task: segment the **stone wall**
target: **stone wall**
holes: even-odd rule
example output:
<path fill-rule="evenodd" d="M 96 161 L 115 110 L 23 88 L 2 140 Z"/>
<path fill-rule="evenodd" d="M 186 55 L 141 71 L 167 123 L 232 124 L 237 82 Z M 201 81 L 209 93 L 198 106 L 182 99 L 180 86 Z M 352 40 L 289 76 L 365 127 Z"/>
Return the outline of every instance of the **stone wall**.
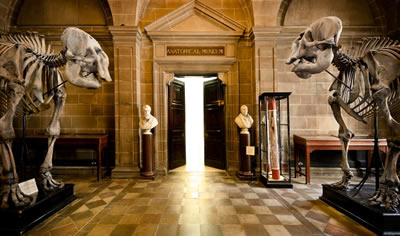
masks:
<path fill-rule="evenodd" d="M 109 56 L 110 64 L 109 68 L 112 79 L 114 76 L 114 59 L 113 54 L 114 50 L 111 35 L 106 24 L 106 20 L 100 5 L 97 1 L 66 1 L 62 6 L 60 2 L 54 1 L 44 1 L 37 3 L 34 1 L 27 1 L 22 6 L 16 20 L 17 25 L 13 26 L 10 30 L 23 32 L 30 31 L 35 31 L 44 35 L 47 44 L 51 44 L 53 49 L 56 53 L 62 50 L 60 37 L 64 29 L 70 25 L 76 25 L 93 36 L 100 44 L 105 52 Z M 104 83 L 100 89 L 94 90 L 90 90 L 73 86 L 67 83 L 67 99 L 61 120 L 61 133 L 65 134 L 108 133 L 113 141 L 114 133 L 114 82 L 109 83 Z M 51 118 L 53 105 L 52 108 L 41 113 L 33 115 L 29 118 L 27 127 L 28 135 L 38 135 L 43 134 Z M 92 14 L 86 14 L 84 9 L 91 9 Z M 60 17 L 64 14 L 69 17 Z M 20 122 L 16 121 L 18 126 Z"/>
<path fill-rule="evenodd" d="M 339 16 L 342 20 L 344 28 L 339 42 L 344 49 L 349 48 L 362 38 L 373 35 L 380 35 L 379 29 L 376 25 L 368 6 L 364 1 L 347 1 L 323 2 L 311 0 L 313 1 L 293 1 L 289 7 L 284 19 L 282 28 L 276 48 L 277 72 L 276 70 L 277 91 L 291 91 L 291 134 L 311 134 L 316 133 L 337 135 L 339 127 L 332 114 L 328 101 L 330 95 L 329 88 L 334 79 L 325 72 L 315 75 L 308 79 L 301 79 L 291 72 L 292 67 L 285 64 L 291 52 L 291 43 L 299 33 L 307 28 L 310 23 L 321 17 L 328 15 L 332 15 Z M 344 119 L 351 129 L 358 135 L 364 135 L 371 134 L 371 125 L 366 125 L 356 121 L 343 112 Z M 338 72 L 332 65 L 328 70 L 337 76 Z"/>
<path fill-rule="evenodd" d="M 235 20 L 239 23 L 249 28 L 251 27 L 250 20 L 249 10 L 242 0 L 201 0 L 201 2 L 208 6 L 229 17 Z M 176 9 L 184 4 L 190 2 L 190 0 L 150 0 L 145 12 L 139 23 L 139 26 L 144 27 Z"/>
<path fill-rule="evenodd" d="M 200 60 L 185 59 L 172 65 L 167 61 L 155 63 L 157 48 L 154 48 L 154 41 L 143 28 L 191 1 L 187 0 L 144 0 L 140 1 L 112 0 L 72 1 L 0 0 L 0 31 L 37 31 L 45 35 L 47 42 L 54 46 L 55 51 L 59 51 L 61 46 L 59 36 L 66 25 L 78 25 L 97 39 L 110 58 L 110 71 L 114 82 L 106 84 L 99 90 L 86 90 L 67 85 L 67 102 L 61 121 L 62 133 L 108 133 L 115 142 L 115 157 L 116 167 L 115 176 L 123 172 L 138 172 L 140 163 L 140 138 L 138 124 L 141 105 L 148 104 L 153 107 L 153 112 L 160 120 L 165 119 L 165 108 L 158 95 L 165 92 L 165 73 L 177 71 L 199 75 L 205 71 L 216 73 L 221 72 L 227 85 L 227 101 L 226 106 L 229 111 L 226 115 L 226 143 L 228 169 L 234 171 L 238 166 L 237 150 L 238 146 L 237 129 L 232 119 L 238 114 L 240 105 L 245 104 L 249 107 L 249 112 L 255 119 L 252 135 L 253 143 L 258 143 L 258 95 L 263 92 L 280 91 L 291 91 L 291 134 L 316 133 L 336 134 L 338 127 L 331 113 L 327 100 L 330 94 L 328 89 L 333 79 L 324 72 L 307 80 L 302 80 L 295 76 L 285 62 L 290 53 L 290 45 L 294 38 L 317 18 L 327 15 L 336 15 L 343 19 L 344 29 L 340 43 L 345 47 L 349 47 L 362 37 L 382 34 L 382 30 L 387 29 L 393 35 L 398 35 L 398 10 L 392 9 L 387 10 L 387 6 L 399 6 L 399 0 L 388 0 L 383 3 L 373 0 L 336 1 L 318 0 L 200 0 L 201 3 L 243 25 L 245 29 L 240 38 L 229 46 L 234 55 L 225 62 L 215 65 L 210 65 L 209 58 Z M 181 25 L 176 34 L 177 38 L 171 33 L 170 43 L 179 38 L 183 29 L 194 32 L 187 41 L 178 41 L 182 44 L 205 43 L 200 35 L 206 30 L 204 25 L 189 24 L 189 20 L 186 25 Z M 48 111 L 31 117 L 28 123 L 28 134 L 41 134 L 49 121 L 52 112 Z M 166 169 L 167 137 L 157 136 L 155 148 L 160 155 L 157 168 L 162 171 Z M 345 119 L 356 134 L 366 134 L 371 132 L 370 126 L 357 122 L 345 115 Z M 223 37 L 214 32 L 214 37 L 208 38 L 206 43 L 217 43 Z M 165 131 L 167 125 L 162 122 L 156 130 L 157 135 Z M 29 12 L 33 6 L 46 12 Z M 63 7 L 60 14 L 53 14 L 60 8 L 61 3 Z M 90 6 L 90 13 L 86 13 L 85 6 Z M 16 120 L 17 127 L 21 124 L 21 120 Z M 335 68 L 330 68 L 331 73 L 336 73 Z"/>
<path fill-rule="evenodd" d="M 114 78 L 114 47 L 111 35 L 108 29 L 103 11 L 97 2 L 89 1 L 84 2 L 74 1 L 74 4 L 70 1 L 65 2 L 65 8 L 62 8 L 62 12 L 70 17 L 59 17 L 61 13 L 57 14 L 57 8 L 60 8 L 60 2 L 41 2 L 36 4 L 38 7 L 31 9 L 35 2 L 31 1 L 25 1 L 26 5 L 22 5 L 21 10 L 17 16 L 16 25 L 10 27 L 10 31 L 16 31 L 23 32 L 30 31 L 37 32 L 44 35 L 46 40 L 46 44 L 50 44 L 55 53 L 61 52 L 62 48 L 60 37 L 64 29 L 71 25 L 75 25 L 93 36 L 100 44 L 102 48 L 109 57 L 110 64 L 109 69 L 111 78 Z M 111 151 L 107 155 L 109 158 L 114 159 L 114 148 L 115 126 L 114 121 L 115 117 L 114 113 L 114 82 L 104 83 L 100 89 L 92 90 L 76 87 L 68 83 L 66 84 L 67 100 L 60 120 L 61 126 L 61 134 L 109 134 L 109 138 Z M 27 121 L 27 136 L 43 135 L 51 119 L 54 105 L 51 101 L 51 108 L 40 113 L 31 115 Z M 19 116 L 14 122 L 18 136 L 22 135 L 22 120 Z M 91 14 L 85 14 L 85 12 L 79 11 L 79 2 L 93 10 Z M 48 4 L 46 8 L 40 8 L 44 3 Z M 81 6 L 81 10 L 86 8 Z M 35 10 L 34 15 L 31 10 Z M 57 19 L 52 21 L 52 17 Z"/>

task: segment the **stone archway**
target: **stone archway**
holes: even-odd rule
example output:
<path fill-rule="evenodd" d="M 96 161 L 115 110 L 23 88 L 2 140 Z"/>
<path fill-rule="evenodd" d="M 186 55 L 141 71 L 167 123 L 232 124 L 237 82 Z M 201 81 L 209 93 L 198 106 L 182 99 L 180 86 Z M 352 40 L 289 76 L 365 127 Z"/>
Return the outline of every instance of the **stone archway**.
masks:
<path fill-rule="evenodd" d="M 10 30 L 10 26 L 14 26 L 17 25 L 18 16 L 25 1 L 21 0 L 10 0 L 5 2 L 8 3 L 2 6 L 7 9 L 5 9 L 6 15 L 1 19 L 0 20 L 0 31 L 6 32 Z M 112 14 L 108 0 L 98 0 L 104 14 L 104 17 L 107 25 L 113 25 L 113 19 Z"/>
<path fill-rule="evenodd" d="M 245 27 L 228 17 L 197 1 L 191 1 L 144 28 L 153 43 L 153 61 L 152 65 L 153 77 L 153 102 L 154 112 L 159 120 L 158 132 L 155 136 L 156 165 L 159 171 L 167 171 L 167 132 L 168 126 L 167 85 L 169 81 L 173 79 L 172 73 L 201 75 L 206 74 L 218 74 L 221 80 L 225 82 L 227 86 L 226 107 L 226 140 L 231 143 L 226 144 L 226 152 L 232 160 L 227 163 L 228 169 L 236 169 L 234 165 L 237 155 L 235 151 L 238 139 L 235 129 L 233 119 L 239 107 L 239 99 L 237 87 L 239 83 L 238 62 L 238 41 L 245 31 Z M 196 28 L 190 27 L 195 24 Z"/>
<path fill-rule="evenodd" d="M 364 2 L 368 5 L 368 9 L 369 9 L 374 20 L 376 25 L 385 28 L 386 23 L 385 15 L 383 11 L 379 5 L 378 4 L 376 0 L 365 0 Z M 285 22 L 285 18 L 288 10 L 293 1 L 291 0 L 282 0 L 280 4 L 278 13 L 277 18 L 277 25 L 282 26 L 284 26 Z"/>

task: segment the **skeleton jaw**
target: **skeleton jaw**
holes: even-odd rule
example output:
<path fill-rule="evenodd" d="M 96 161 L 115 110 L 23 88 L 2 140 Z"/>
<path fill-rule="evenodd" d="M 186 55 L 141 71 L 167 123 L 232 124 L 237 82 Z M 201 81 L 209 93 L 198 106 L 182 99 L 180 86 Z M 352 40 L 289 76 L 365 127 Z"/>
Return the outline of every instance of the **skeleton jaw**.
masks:
<path fill-rule="evenodd" d="M 299 63 L 294 66 L 292 70 L 295 74 L 301 78 L 305 79 L 310 78 L 312 74 L 318 74 L 326 70 L 330 65 L 333 59 L 334 55 L 331 48 L 327 49 L 319 52 L 315 54 L 311 54 L 311 56 L 306 56 L 308 55 L 298 58 L 292 58 L 288 61 L 291 62 L 299 61 Z"/>
<path fill-rule="evenodd" d="M 310 57 L 306 59 L 303 58 L 299 60 L 293 58 L 289 64 L 291 64 L 296 61 L 300 61 L 293 67 L 292 72 L 294 72 L 299 78 L 303 79 L 307 79 L 311 77 L 313 73 L 311 72 L 315 71 L 316 63 L 315 65 L 316 59 L 316 57 Z M 320 73 L 318 72 L 317 72 L 315 73 Z"/>
<path fill-rule="evenodd" d="M 68 82 L 78 87 L 89 88 L 93 89 L 100 88 L 101 86 L 101 82 L 100 82 L 96 73 L 86 71 L 82 70 L 80 66 L 77 64 L 70 61 L 68 61 L 66 65 L 65 76 Z"/>

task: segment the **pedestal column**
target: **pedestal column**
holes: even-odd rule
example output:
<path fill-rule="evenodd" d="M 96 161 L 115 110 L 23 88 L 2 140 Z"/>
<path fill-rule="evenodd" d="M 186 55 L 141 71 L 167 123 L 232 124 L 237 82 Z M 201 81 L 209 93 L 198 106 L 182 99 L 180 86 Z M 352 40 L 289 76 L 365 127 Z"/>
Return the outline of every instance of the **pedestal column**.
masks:
<path fill-rule="evenodd" d="M 155 167 L 155 161 L 153 155 L 153 136 L 150 132 L 150 134 L 142 134 L 142 162 L 143 166 L 141 171 L 141 175 L 145 177 L 155 177 L 155 171 L 154 173 Z"/>
<path fill-rule="evenodd" d="M 247 133 L 240 133 L 239 153 L 240 157 L 240 165 L 238 175 L 239 178 L 251 178 L 253 175 L 251 161 L 251 156 L 247 155 L 246 154 L 246 147 L 251 145 L 250 144 L 250 135 L 247 131 Z"/>

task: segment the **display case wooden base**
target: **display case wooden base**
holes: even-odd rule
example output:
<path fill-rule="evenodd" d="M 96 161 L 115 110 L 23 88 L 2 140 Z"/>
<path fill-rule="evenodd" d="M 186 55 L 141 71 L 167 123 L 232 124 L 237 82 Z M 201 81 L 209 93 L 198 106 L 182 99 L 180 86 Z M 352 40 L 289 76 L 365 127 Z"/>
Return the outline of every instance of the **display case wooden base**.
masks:
<path fill-rule="evenodd" d="M 74 184 L 66 184 L 63 188 L 48 193 L 40 189 L 38 197 L 36 203 L 30 206 L 23 208 L 16 208 L 0 209 L 0 235 L 21 235 L 23 234 L 55 213 L 76 199 L 74 192 Z"/>
<path fill-rule="evenodd" d="M 353 185 L 349 187 L 352 189 L 348 191 L 337 189 L 325 184 L 323 187 L 323 193 L 320 199 L 328 204 L 356 221 L 367 228 L 379 235 L 399 235 L 400 233 L 400 211 L 399 207 L 395 213 L 389 211 L 382 207 L 372 206 L 368 206 L 368 199 L 375 191 L 375 184 L 364 185 L 358 194 L 354 197 L 355 190 Z"/>
<path fill-rule="evenodd" d="M 269 180 L 267 180 L 267 178 L 262 175 L 260 176 L 260 180 L 264 185 L 265 187 L 272 188 L 293 188 L 293 184 L 292 183 L 287 181 L 287 180 L 282 181 L 276 180 L 270 180 L 273 178 L 269 178 Z"/>

